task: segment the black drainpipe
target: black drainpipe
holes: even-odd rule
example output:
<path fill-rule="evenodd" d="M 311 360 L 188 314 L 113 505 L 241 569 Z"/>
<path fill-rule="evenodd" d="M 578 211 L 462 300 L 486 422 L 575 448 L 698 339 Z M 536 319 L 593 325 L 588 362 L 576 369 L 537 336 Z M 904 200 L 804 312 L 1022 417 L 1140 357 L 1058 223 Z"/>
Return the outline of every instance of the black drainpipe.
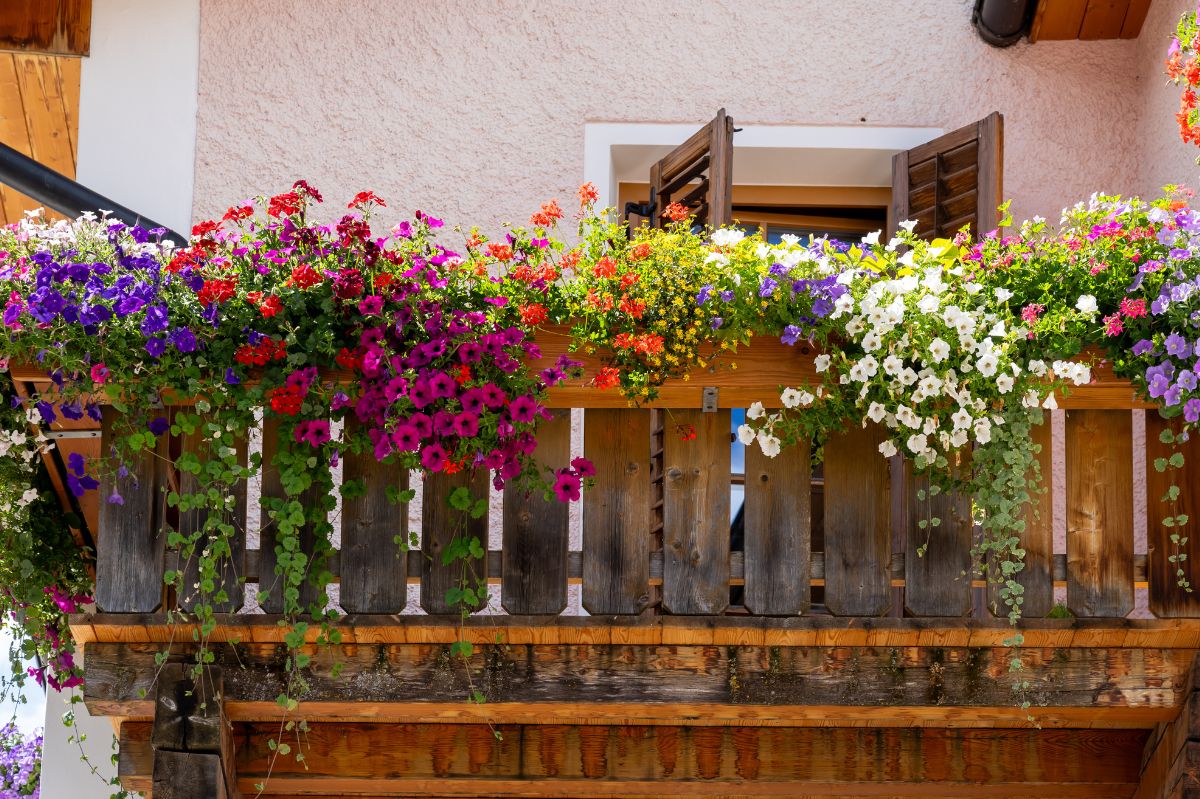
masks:
<path fill-rule="evenodd" d="M 188 243 L 183 236 L 148 218 L 131 210 L 51 169 L 10 147 L 0 142 L 0 182 L 60 213 L 73 218 L 87 211 L 95 212 L 104 209 L 110 211 L 112 217 L 131 225 L 139 225 L 145 229 L 164 228 L 167 232 L 164 238 L 174 241 L 179 247 Z"/>
<path fill-rule="evenodd" d="M 990 45 L 997 47 L 1008 47 L 1017 42 L 1026 34 L 1037 4 L 1036 0 L 976 0 L 972 20 L 981 38 Z"/>

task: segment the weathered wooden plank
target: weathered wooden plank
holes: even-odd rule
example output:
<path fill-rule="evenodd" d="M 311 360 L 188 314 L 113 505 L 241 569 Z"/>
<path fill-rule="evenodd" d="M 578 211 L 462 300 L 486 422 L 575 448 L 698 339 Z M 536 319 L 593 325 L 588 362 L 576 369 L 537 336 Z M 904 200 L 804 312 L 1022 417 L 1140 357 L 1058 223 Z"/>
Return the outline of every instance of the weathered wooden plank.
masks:
<path fill-rule="evenodd" d="M 267 613 L 281 613 L 285 606 L 283 576 L 275 572 L 278 561 L 277 525 L 265 503 L 261 508 L 259 589 L 267 593 L 260 605 Z M 284 426 L 278 417 L 269 416 L 263 421 L 261 488 L 261 500 L 287 498 L 278 467 L 273 462 L 277 453 L 288 446 Z M 306 579 L 299 588 L 299 601 L 302 608 L 325 602 L 321 591 L 311 579 Z M 318 537 L 314 525 L 308 522 L 299 533 L 300 551 L 312 558 L 317 554 Z M 315 484 L 297 498 L 307 512 L 315 506 L 324 504 L 329 500 Z M 310 561 L 309 568 L 314 568 L 316 564 Z"/>
<path fill-rule="evenodd" d="M 730 495 L 730 412 L 725 410 L 709 413 L 693 410 L 677 410 L 667 413 L 664 435 L 664 548 L 663 611 L 678 615 L 711 615 L 720 613 L 729 605 Z"/>
<path fill-rule="evenodd" d="M 162 503 L 160 493 L 160 462 L 154 453 L 143 453 L 135 462 L 124 464 L 129 474 L 124 477 L 106 471 L 100 475 L 99 494 L 104 498 L 99 507 L 98 544 L 96 571 L 96 605 L 104 611 L 120 613 L 143 613 L 155 611 L 162 603 L 165 536 L 162 529 Z M 120 414 L 108 405 L 102 409 L 102 440 L 105 450 L 121 431 L 122 419 Z M 122 499 L 115 501 L 114 493 Z"/>
<path fill-rule="evenodd" d="M 751 612 L 760 615 L 794 615 L 808 611 L 810 604 L 810 585 L 800 575 L 810 574 L 811 526 L 811 455 L 809 442 L 805 441 L 788 448 L 775 458 L 766 457 L 756 442 L 746 446 L 744 506 L 745 534 L 744 552 L 745 606 Z"/>
<path fill-rule="evenodd" d="M 1066 422 L 1067 534 L 1068 574 L 1067 607 L 1077 616 L 1123 617 L 1133 609 L 1133 518 L 1132 417 L 1129 411 L 1078 410 L 1068 412 Z"/>
<path fill-rule="evenodd" d="M 970 496 L 958 491 L 931 493 L 932 482 L 928 476 L 913 475 L 911 464 L 906 464 L 906 489 L 908 502 L 905 571 L 905 608 L 913 616 L 968 616 L 972 610 L 971 587 L 971 552 L 973 531 Z M 970 451 L 961 451 L 957 454 L 956 475 L 965 476 L 970 467 Z"/>
<path fill-rule="evenodd" d="M 14 56 L 17 76 L 21 89 L 25 115 L 33 157 L 40 163 L 66 175 L 74 170 L 75 161 L 64 102 L 60 76 L 54 65 L 54 58 L 49 56 L 18 54 Z"/>
<path fill-rule="evenodd" d="M 1016 699 L 1028 698 L 1038 719 L 1042 708 L 1074 707 L 1119 714 L 1124 708 L 1157 713 L 1155 720 L 1170 718 L 1177 711 L 1194 655 L 1189 650 L 1031 647 L 1015 651 L 1000 647 L 926 646 L 806 646 L 658 644 L 515 644 L 493 630 L 490 640 L 483 637 L 468 660 L 447 656 L 451 643 L 367 644 L 312 648 L 313 663 L 304 673 L 307 688 L 301 698 L 309 718 L 401 718 L 422 713 L 417 705 L 461 702 L 476 690 L 494 707 L 528 703 L 549 714 L 600 718 L 611 704 L 639 719 L 685 705 L 693 722 L 720 713 L 723 706 L 742 707 L 744 719 L 756 719 L 770 708 L 876 707 L 894 717 L 900 707 L 1018 708 Z M 161 645 L 93 643 L 86 646 L 84 699 L 95 713 L 133 717 L 144 716 L 149 708 L 141 692 L 152 688 Z M 284 687 L 286 650 L 274 643 L 214 644 L 216 665 L 223 667 L 225 704 L 230 718 L 276 718 L 281 710 L 270 708 Z M 177 645 L 170 658 L 181 662 L 190 656 L 191 645 Z M 1023 674 L 1009 673 L 1010 658 L 1022 659 Z M 1028 679 L 1031 685 L 1023 694 L 1012 690 L 1017 679 Z M 330 674 L 340 662 L 340 677 Z"/>
<path fill-rule="evenodd" d="M 637 614 L 646 608 L 649 602 L 650 502 L 650 411 L 642 409 L 589 410 L 584 414 L 584 453 L 593 463 L 597 471 L 595 486 L 583 496 L 583 570 L 582 605 L 591 614 Z"/>
<path fill-rule="evenodd" d="M 306 756 L 308 765 L 275 761 L 276 775 L 285 778 L 308 776 L 315 790 L 326 776 L 363 781 L 384 776 L 376 759 L 354 755 L 368 751 L 389 752 L 388 775 L 395 780 L 462 778 L 489 782 L 495 778 L 621 780 L 660 780 L 666 794 L 672 783 L 694 784 L 697 780 L 793 784 L 796 795 L 809 796 L 808 782 L 843 781 L 860 784 L 888 783 L 890 795 L 906 783 L 955 783 L 958 791 L 970 791 L 970 783 L 1006 784 L 1015 796 L 1050 778 L 1066 785 L 1129 784 L 1137 780 L 1138 748 L 1147 736 L 1145 731 L 1095 730 L 976 730 L 812 728 L 736 728 L 536 725 L 500 727 L 496 736 L 484 725 L 457 724 L 400 726 L 364 723 L 320 723 L 311 725 Z M 261 779 L 271 762 L 270 727 L 259 723 L 240 726 L 239 771 L 246 780 Z M 122 724 L 119 775 L 124 781 L 141 776 L 151 763 L 143 723 Z M 1095 759 L 1104 761 L 1096 770 L 1088 767 Z M 744 789 L 741 785 L 728 788 L 739 795 Z"/>
<path fill-rule="evenodd" d="M 198 682 L 193 676 L 194 663 L 172 662 L 163 665 L 155 683 L 155 705 L 152 741 L 154 748 L 220 754 L 226 742 L 226 720 L 222 717 L 223 675 L 221 667 L 206 667 Z"/>
<path fill-rule="evenodd" d="M 1156 412 L 1147 412 L 1146 417 L 1146 468 L 1149 601 L 1150 611 L 1160 618 L 1200 618 L 1200 557 L 1193 557 L 1196 541 L 1200 540 L 1194 533 L 1200 523 L 1200 437 L 1193 433 L 1186 442 L 1164 443 L 1159 437 L 1168 430 L 1174 438 L 1182 430 L 1181 420 L 1167 421 Z M 1180 514 L 1188 516 L 1188 522 L 1181 527 L 1164 525 L 1164 520 Z M 1177 450 L 1183 457 L 1183 467 L 1172 467 L 1168 461 Z M 1179 488 L 1178 498 L 1173 501 L 1164 501 L 1172 485 Z M 1190 592 L 1179 585 L 1179 569 L 1192 588 Z M 1189 539 L 1186 544 L 1176 545 L 1170 540 L 1173 534 Z M 1168 559 L 1173 555 L 1186 555 L 1185 560 L 1173 562 Z"/>
<path fill-rule="evenodd" d="M 389 490 L 404 491 L 409 485 L 409 472 L 396 463 L 380 463 L 369 449 L 361 453 L 345 452 L 343 456 L 343 484 L 361 484 L 362 494 L 357 489 L 349 496 L 343 494 L 341 518 L 341 573 L 340 604 L 347 613 L 398 613 L 404 609 L 407 599 L 406 551 L 396 540 L 408 542 L 408 507 L 393 505 L 388 496 Z M 364 426 L 351 414 L 345 421 L 347 437 L 360 433 Z"/>
<path fill-rule="evenodd" d="M 0 50 L 76 56 L 89 55 L 92 6 L 92 0 L 7 0 L 0 18 Z"/>
<path fill-rule="evenodd" d="M 1016 580 L 1023 588 L 1022 615 L 1032 618 L 1043 617 L 1054 607 L 1053 496 L 1051 483 L 1053 475 L 1052 427 L 1049 414 L 1045 412 L 1043 424 L 1031 428 L 1031 443 L 1041 448 L 1036 457 L 1040 473 L 1039 491 L 1031 494 L 1031 501 L 1026 507 L 1024 515 L 1025 532 L 1021 539 L 1021 545 L 1025 552 L 1022 570 L 1017 573 Z M 1001 616 L 1007 615 L 1007 608 L 997 606 L 994 612 Z M 992 603 L 999 602 L 994 589 Z"/>
<path fill-rule="evenodd" d="M 26 123 L 20 83 L 17 74 L 15 57 L 11 54 L 0 53 L 0 141 L 26 155 L 31 155 L 29 132 Z M 27 196 L 3 186 L 0 191 L 6 223 L 11 224 L 23 219 L 24 210 L 31 210 L 41 205 Z"/>
<path fill-rule="evenodd" d="M 844 616 L 879 616 L 887 613 L 891 604 L 891 587 L 889 571 L 891 556 L 889 464 L 879 453 L 878 447 L 885 437 L 884 429 L 874 424 L 863 427 L 852 426 L 831 436 L 825 446 L 825 520 L 825 604 L 832 614 Z"/>
<path fill-rule="evenodd" d="M 460 604 L 447 602 L 447 592 L 452 589 L 473 589 L 487 578 L 487 551 L 488 513 L 473 519 L 468 512 L 456 510 L 449 505 L 449 496 L 458 488 L 467 488 L 473 501 L 488 499 L 489 484 L 486 472 L 482 470 L 474 473 L 463 471 L 452 475 L 442 472 L 425 477 L 422 510 L 422 550 L 424 554 L 420 605 L 428 613 L 460 613 Z M 461 558 L 444 563 L 444 552 L 458 539 L 477 539 L 485 554 L 483 559 Z M 471 608 L 477 609 L 487 604 L 485 597 Z"/>
<path fill-rule="evenodd" d="M 209 513 L 207 509 L 193 509 L 179 512 L 179 533 L 187 538 L 198 535 L 193 556 L 179 565 L 182 572 L 182 588 L 179 594 L 179 606 L 189 611 L 202 603 L 211 603 L 214 612 L 234 613 L 245 604 L 242 582 L 247 574 L 245 560 L 246 544 L 247 490 L 245 481 L 238 481 L 230 490 L 235 501 L 232 510 L 220 514 L 220 523 L 233 525 L 234 531 L 224 536 L 217 531 L 203 532 Z M 219 563 L 213 584 L 209 590 L 201 586 L 199 555 L 209 549 L 217 542 L 221 542 L 230 550 Z M 207 477 L 179 471 L 179 492 L 184 495 L 198 493 L 207 489 L 209 481 Z M 203 464 L 207 455 L 203 432 L 198 428 L 193 434 L 182 436 L 181 453 L 196 453 Z M 247 462 L 248 452 L 247 441 L 243 438 L 237 445 L 238 463 L 244 467 Z M 222 591 L 225 595 L 224 599 L 218 598 Z"/>
<path fill-rule="evenodd" d="M 524 492 L 510 488 L 503 495 L 503 523 L 501 603 L 506 612 L 517 614 L 557 614 L 567 607 L 569 531 L 569 505 L 553 497 L 548 500 L 539 494 Z M 538 426 L 538 447 L 534 455 L 546 470 L 567 467 L 570 459 L 571 415 L 570 410 L 556 410 L 549 421 L 542 421 Z"/>
<path fill-rule="evenodd" d="M 167 750 L 154 750 L 152 794 L 156 799 L 225 799 L 230 796 L 226 789 L 222 762 L 218 755 Z"/>

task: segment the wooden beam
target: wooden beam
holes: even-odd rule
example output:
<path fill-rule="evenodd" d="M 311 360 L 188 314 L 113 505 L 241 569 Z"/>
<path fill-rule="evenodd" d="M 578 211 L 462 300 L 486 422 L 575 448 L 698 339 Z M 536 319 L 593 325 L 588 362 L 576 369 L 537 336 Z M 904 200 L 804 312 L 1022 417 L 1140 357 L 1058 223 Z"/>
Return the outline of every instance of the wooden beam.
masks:
<path fill-rule="evenodd" d="M 149 744 L 153 754 L 152 787 L 154 796 L 172 799 L 235 799 L 239 796 L 231 726 L 224 714 L 222 670 L 218 667 L 204 667 L 197 678 L 193 665 L 178 663 L 165 663 L 154 677 L 154 720 L 150 727 Z"/>
<path fill-rule="evenodd" d="M 808 796 L 830 794 L 845 796 L 1129 796 L 1136 785 L 1145 730 L 1014 730 L 798 728 L 748 728 L 531 725 L 527 726 L 342 724 L 315 724 L 302 739 L 303 763 L 288 757 L 274 758 L 267 742 L 278 735 L 278 725 L 238 724 L 238 770 L 242 790 L 248 793 L 261 782 L 272 795 L 294 793 L 489 796 L 663 796 L 682 792 L 711 796 Z M 118 773 L 125 787 L 136 790 L 145 785 L 149 758 L 145 724 L 122 724 Z"/>
<path fill-rule="evenodd" d="M 477 644 L 604 644 L 754 646 L 878 646 L 917 647 L 924 646 L 1003 647 L 1015 630 L 1005 621 L 981 619 L 843 618 L 820 615 L 790 617 L 550 616 L 470 616 L 459 625 L 458 619 L 415 615 L 395 616 L 348 615 L 335 625 L 345 644 L 448 644 L 461 639 Z M 1109 648 L 1200 649 L 1200 619 L 1024 619 L 1018 626 L 1028 647 L 1083 648 Z M 75 642 L 160 643 L 189 640 L 198 629 L 187 623 L 169 623 L 164 614 L 103 614 L 71 616 L 71 629 Z M 219 615 L 211 640 L 282 644 L 288 629 L 279 626 L 280 617 L 269 615 Z M 313 624 L 307 639 L 313 642 L 320 632 Z"/>
<path fill-rule="evenodd" d="M 1173 720 L 1159 725 L 1152 731 L 1145 744 L 1139 783 L 1133 799 L 1200 799 L 1200 678 L 1200 659 L 1194 662 L 1180 713 Z"/>
<path fill-rule="evenodd" d="M 479 708 L 483 719 L 553 722 L 557 719 L 634 720 L 638 723 L 725 723 L 733 720 L 766 725 L 853 724 L 869 718 L 962 724 L 1022 724 L 1028 715 L 1054 726 L 1102 722 L 1133 727 L 1146 726 L 1175 717 L 1192 660 L 1190 651 L 1158 649 L 1024 649 L 949 647 L 786 647 L 751 645 L 521 645 L 480 643 L 467 661 L 449 655 L 449 644 L 355 644 L 307 649 L 313 660 L 305 675 L 304 714 L 311 719 L 379 719 L 399 721 L 461 717 L 471 707 L 463 699 L 478 690 L 488 701 Z M 85 646 L 85 702 L 92 714 L 144 719 L 153 709 L 143 696 L 153 688 L 161 645 L 94 643 Z M 285 649 L 276 644 L 215 645 L 216 664 L 224 668 L 226 713 L 234 720 L 281 718 L 275 699 L 283 690 Z M 1018 692 L 1008 665 L 1013 655 L 1021 658 L 1028 687 Z M 171 658 L 189 658 L 188 645 L 175 645 Z M 1024 699 L 1034 706 L 1027 714 L 1018 704 Z"/>
<path fill-rule="evenodd" d="M 90 51 L 90 37 L 92 0 L 5 0 L 0 9 L 0 51 L 11 51 L 57 55 L 86 56 Z"/>

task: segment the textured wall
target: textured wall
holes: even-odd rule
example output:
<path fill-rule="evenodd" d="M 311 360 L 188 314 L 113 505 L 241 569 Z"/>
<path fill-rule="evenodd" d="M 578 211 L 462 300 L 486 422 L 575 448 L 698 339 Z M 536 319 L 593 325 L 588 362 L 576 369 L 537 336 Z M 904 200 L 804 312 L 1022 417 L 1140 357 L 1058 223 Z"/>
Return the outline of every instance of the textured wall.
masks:
<path fill-rule="evenodd" d="M 549 196 L 570 197 L 582 176 L 585 122 L 702 122 L 723 104 L 738 123 L 957 127 L 998 109 L 1006 115 L 1005 189 L 1019 214 L 1041 213 L 1055 218 L 1063 205 L 1095 190 L 1127 191 L 1138 187 L 1138 113 L 1137 42 L 1046 42 L 998 50 L 983 44 L 970 25 L 971 0 L 665 0 L 652 3 L 585 3 L 568 0 L 427 0 L 421 3 L 386 0 L 202 0 L 194 215 L 209 215 L 250 194 L 280 189 L 297 177 L 307 178 L 332 198 L 343 200 L 359 189 L 371 187 L 391 202 L 394 214 L 418 208 L 439 212 L 452 222 L 525 221 L 534 202 Z"/>
<path fill-rule="evenodd" d="M 1179 89 L 1169 84 L 1164 71 L 1164 59 L 1178 19 L 1186 11 L 1195 8 L 1195 0 L 1156 0 L 1152 5 L 1138 42 L 1137 63 L 1139 74 L 1139 91 L 1142 103 L 1138 120 L 1141 181 L 1137 189 L 1147 196 L 1156 195 L 1162 186 L 1172 183 L 1183 184 L 1195 189 L 1200 187 L 1197 179 L 1200 175 L 1195 159 L 1200 155 L 1200 148 L 1182 142 L 1174 118 L 1179 106 Z"/>

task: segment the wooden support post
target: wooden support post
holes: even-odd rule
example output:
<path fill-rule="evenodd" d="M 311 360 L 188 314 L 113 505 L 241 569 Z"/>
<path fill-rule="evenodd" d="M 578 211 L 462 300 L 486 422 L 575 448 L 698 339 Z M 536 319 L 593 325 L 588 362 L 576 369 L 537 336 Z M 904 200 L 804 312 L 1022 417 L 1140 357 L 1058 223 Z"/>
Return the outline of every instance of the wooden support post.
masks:
<path fill-rule="evenodd" d="M 1174 720 L 1156 725 L 1144 747 L 1139 785 L 1133 799 L 1200 799 L 1200 655 L 1192 664 L 1179 714 Z"/>
<path fill-rule="evenodd" d="M 222 669 L 218 667 L 205 667 L 198 682 L 194 677 L 192 664 L 172 663 L 164 666 L 158 678 L 155 691 L 154 721 L 151 736 L 153 751 L 153 795 L 159 799 L 236 799 L 238 795 L 231 727 L 224 713 Z"/>

